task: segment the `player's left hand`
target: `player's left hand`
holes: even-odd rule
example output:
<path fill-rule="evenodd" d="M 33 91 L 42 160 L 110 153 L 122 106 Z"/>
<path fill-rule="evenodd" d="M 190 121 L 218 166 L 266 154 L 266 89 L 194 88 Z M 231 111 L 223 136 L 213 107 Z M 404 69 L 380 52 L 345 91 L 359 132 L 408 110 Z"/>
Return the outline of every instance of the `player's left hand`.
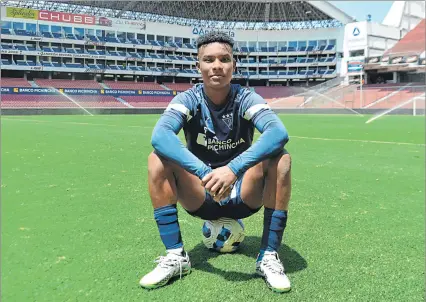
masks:
<path fill-rule="evenodd" d="M 227 196 L 223 193 L 230 193 L 230 189 L 237 179 L 237 177 L 228 166 L 224 166 L 213 170 L 202 179 L 202 184 L 209 193 L 214 197 L 215 201 L 219 201 Z"/>

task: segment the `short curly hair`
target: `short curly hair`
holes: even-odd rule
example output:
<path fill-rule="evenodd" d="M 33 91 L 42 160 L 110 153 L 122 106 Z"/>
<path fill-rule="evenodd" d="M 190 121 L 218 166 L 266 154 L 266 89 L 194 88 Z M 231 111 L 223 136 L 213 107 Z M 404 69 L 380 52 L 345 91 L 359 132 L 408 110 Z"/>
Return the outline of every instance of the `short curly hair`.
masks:
<path fill-rule="evenodd" d="M 198 51 L 202 46 L 209 44 L 217 42 L 229 45 L 231 49 L 232 49 L 234 45 L 234 41 L 230 36 L 223 32 L 217 31 L 211 31 L 204 35 L 199 37 L 196 42 Z"/>

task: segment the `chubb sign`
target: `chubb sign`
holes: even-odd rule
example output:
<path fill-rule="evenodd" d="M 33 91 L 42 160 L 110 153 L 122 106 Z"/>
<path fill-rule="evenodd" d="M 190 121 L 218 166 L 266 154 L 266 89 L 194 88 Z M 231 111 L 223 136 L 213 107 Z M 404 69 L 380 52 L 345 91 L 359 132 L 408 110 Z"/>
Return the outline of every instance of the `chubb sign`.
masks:
<path fill-rule="evenodd" d="M 228 35 L 233 38 L 235 37 L 235 32 L 231 31 L 222 30 L 214 29 L 209 29 L 197 27 L 194 27 L 192 31 L 193 34 L 195 35 L 199 35 L 201 36 L 207 34 L 212 31 L 219 31 L 224 33 Z"/>

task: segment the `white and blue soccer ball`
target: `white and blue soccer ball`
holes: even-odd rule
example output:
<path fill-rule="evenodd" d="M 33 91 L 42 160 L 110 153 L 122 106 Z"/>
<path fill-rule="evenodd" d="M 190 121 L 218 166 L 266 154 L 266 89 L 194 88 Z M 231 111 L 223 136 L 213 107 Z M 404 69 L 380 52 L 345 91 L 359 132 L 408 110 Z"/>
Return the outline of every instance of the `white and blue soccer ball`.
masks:
<path fill-rule="evenodd" d="M 245 238 L 244 225 L 241 219 L 236 220 L 229 218 L 221 218 L 217 220 L 209 220 L 205 221 L 202 228 L 203 238 L 203 242 L 207 248 L 213 250 L 224 253 L 228 253 L 236 251 Z"/>

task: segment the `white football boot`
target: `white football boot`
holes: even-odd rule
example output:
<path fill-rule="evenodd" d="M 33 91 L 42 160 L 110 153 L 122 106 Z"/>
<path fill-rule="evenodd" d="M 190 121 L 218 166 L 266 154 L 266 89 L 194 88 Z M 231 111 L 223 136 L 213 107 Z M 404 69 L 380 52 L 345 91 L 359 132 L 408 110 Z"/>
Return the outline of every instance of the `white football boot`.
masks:
<path fill-rule="evenodd" d="M 180 278 L 185 275 L 189 274 L 191 270 L 191 264 L 187 253 L 185 251 L 183 255 L 179 255 L 169 252 L 168 252 L 166 256 L 162 256 L 158 257 L 154 262 L 158 264 L 154 270 L 144 276 L 139 282 L 141 286 L 148 289 L 152 289 L 166 285 L 172 277 L 180 276 Z"/>
<path fill-rule="evenodd" d="M 264 278 L 268 286 L 272 290 L 276 292 L 287 292 L 291 290 L 291 286 L 290 281 L 286 275 L 284 270 L 284 266 L 280 260 L 277 252 L 270 252 L 266 251 L 262 259 L 262 260 L 256 262 L 256 273 Z"/>

